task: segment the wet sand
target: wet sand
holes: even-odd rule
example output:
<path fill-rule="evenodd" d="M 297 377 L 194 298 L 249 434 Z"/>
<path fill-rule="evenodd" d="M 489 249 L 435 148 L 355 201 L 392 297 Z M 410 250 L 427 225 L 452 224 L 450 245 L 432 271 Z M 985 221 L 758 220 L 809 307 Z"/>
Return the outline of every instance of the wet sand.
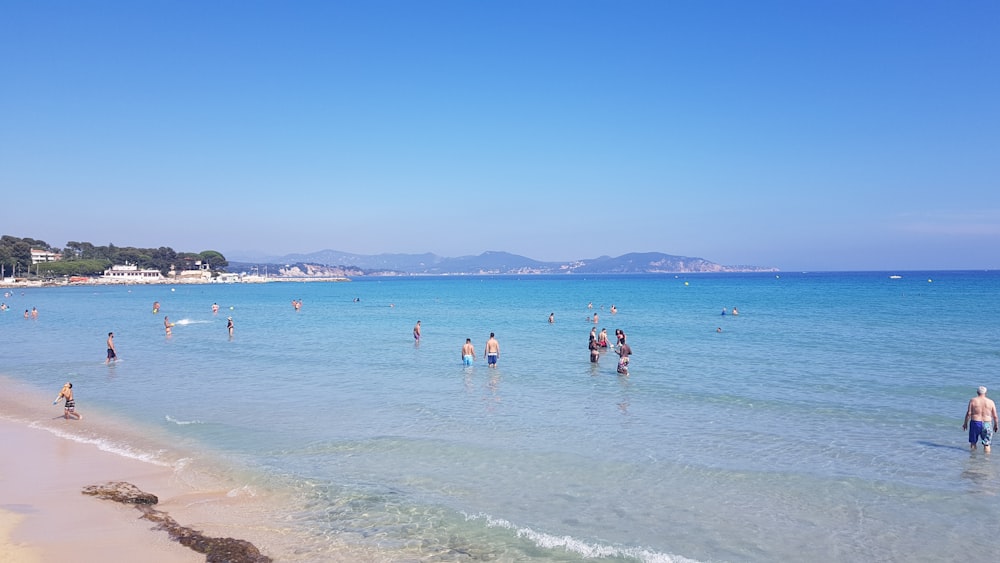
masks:
<path fill-rule="evenodd" d="M 62 405 L 51 406 L 55 393 L 49 395 L 0 374 L 0 446 L 0 563 L 29 563 L 64 560 L 80 563 L 103 563 L 109 561 L 142 561 L 150 563 L 206 562 L 206 556 L 172 539 L 169 534 L 141 515 L 137 507 L 82 494 L 85 487 L 123 481 L 159 498 L 155 510 L 168 514 L 178 524 L 214 538 L 235 538 L 255 544 L 262 554 L 281 549 L 272 543 L 281 539 L 281 528 L 268 525 L 261 516 L 275 514 L 267 496 L 248 495 L 234 492 L 234 484 L 179 471 L 175 462 L 157 462 L 100 447 L 122 424 L 95 411 L 79 408 L 84 420 L 64 420 Z M 142 441 L 141 430 L 131 429 L 130 439 Z"/>
<path fill-rule="evenodd" d="M 82 487 L 114 480 L 128 481 L 161 497 L 161 505 L 169 508 L 171 496 L 180 497 L 183 491 L 171 483 L 172 470 L 100 450 L 94 445 L 75 442 L 23 423 L 0 418 L 0 441 L 4 450 L 0 467 L 0 562 L 34 562 L 68 560 L 84 563 L 96 563 L 114 560 L 174 563 L 205 561 L 205 557 L 171 540 L 162 532 L 153 530 L 150 522 L 138 519 L 139 513 L 133 508 L 83 495 Z M 78 421 L 64 421 L 69 425 Z"/>

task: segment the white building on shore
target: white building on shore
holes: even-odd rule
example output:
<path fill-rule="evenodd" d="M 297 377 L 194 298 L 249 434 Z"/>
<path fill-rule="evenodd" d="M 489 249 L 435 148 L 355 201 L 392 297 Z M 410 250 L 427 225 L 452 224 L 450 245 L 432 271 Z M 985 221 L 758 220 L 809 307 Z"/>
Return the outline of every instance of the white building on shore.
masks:
<path fill-rule="evenodd" d="M 98 281 L 102 283 L 158 283 L 164 281 L 165 279 L 160 271 L 155 269 L 139 269 L 136 265 L 127 263 L 123 265 L 114 265 L 105 271 Z"/>

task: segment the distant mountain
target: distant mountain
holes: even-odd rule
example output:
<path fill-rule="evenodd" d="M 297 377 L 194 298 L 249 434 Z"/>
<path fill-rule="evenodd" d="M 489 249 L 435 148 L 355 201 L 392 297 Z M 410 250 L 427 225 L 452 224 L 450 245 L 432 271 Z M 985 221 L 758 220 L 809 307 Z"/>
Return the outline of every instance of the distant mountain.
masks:
<path fill-rule="evenodd" d="M 544 262 L 501 251 L 487 251 L 477 256 L 443 257 L 431 253 L 419 254 L 395 254 L 361 255 L 331 250 L 324 250 L 307 254 L 291 254 L 258 262 L 247 260 L 230 260 L 230 271 L 261 269 L 265 264 L 275 275 L 300 276 L 420 275 L 545 274 L 615 274 L 777 271 L 776 268 L 753 266 L 725 266 L 699 258 L 670 255 L 656 252 L 631 253 L 616 257 L 605 256 L 569 262 Z"/>

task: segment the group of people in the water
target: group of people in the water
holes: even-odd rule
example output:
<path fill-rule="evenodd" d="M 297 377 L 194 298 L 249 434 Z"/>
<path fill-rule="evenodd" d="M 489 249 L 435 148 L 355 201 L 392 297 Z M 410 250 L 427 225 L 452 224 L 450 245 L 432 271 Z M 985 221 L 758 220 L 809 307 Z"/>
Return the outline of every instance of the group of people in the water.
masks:
<path fill-rule="evenodd" d="M 619 358 L 617 369 L 618 373 L 625 376 L 629 375 L 629 371 L 630 357 L 632 353 L 630 346 L 626 343 L 626 334 L 620 329 L 615 329 L 616 343 L 612 346 L 609 341 L 606 328 L 603 328 L 598 334 L 595 327 L 591 329 L 589 339 L 588 348 L 590 352 L 590 362 L 597 364 L 602 354 L 612 348 L 618 354 Z"/>
<path fill-rule="evenodd" d="M 175 323 L 171 322 L 168 315 L 164 315 L 163 323 L 166 336 L 171 336 L 173 327 L 175 326 Z M 234 322 L 232 316 L 227 317 L 227 331 L 231 339 L 234 333 Z M 152 308 L 152 314 L 158 314 L 161 308 L 159 301 L 154 301 Z M 217 303 L 213 303 L 211 307 L 212 313 L 217 314 L 220 308 Z M 296 311 L 301 307 L 301 300 L 293 300 L 293 305 Z M 109 347 L 109 358 L 111 353 Z"/>

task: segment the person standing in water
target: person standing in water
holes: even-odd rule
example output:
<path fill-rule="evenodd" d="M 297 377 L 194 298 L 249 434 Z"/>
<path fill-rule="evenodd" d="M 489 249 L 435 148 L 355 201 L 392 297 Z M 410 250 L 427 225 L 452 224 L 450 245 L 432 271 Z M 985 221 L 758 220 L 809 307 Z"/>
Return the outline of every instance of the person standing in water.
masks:
<path fill-rule="evenodd" d="M 986 386 L 980 386 L 977 391 L 977 395 L 969 401 L 962 428 L 964 430 L 969 429 L 969 436 L 970 450 L 976 450 L 979 441 L 982 441 L 984 452 L 989 453 L 991 449 L 991 441 L 993 433 L 1000 431 L 998 427 L 998 417 L 994 401 L 986 397 L 987 390 Z"/>
<path fill-rule="evenodd" d="M 598 363 L 600 356 L 600 350 L 596 339 L 591 335 L 588 346 L 590 353 L 590 363 Z"/>
<path fill-rule="evenodd" d="M 465 366 L 471 366 L 475 360 L 475 353 L 474 346 L 471 342 L 471 338 L 467 338 L 465 343 L 462 348 L 462 356 L 463 362 Z"/>
<path fill-rule="evenodd" d="M 165 332 L 167 336 L 171 335 L 172 329 L 173 324 L 169 322 L 169 317 L 165 315 L 164 318 L 164 322 Z"/>
<path fill-rule="evenodd" d="M 495 337 L 495 334 L 491 331 L 489 339 L 486 344 L 485 348 L 487 356 L 488 364 L 490 368 L 496 368 L 500 350 L 499 344 Z"/>
<path fill-rule="evenodd" d="M 597 338 L 597 343 L 600 348 L 605 349 L 609 347 L 609 343 L 606 328 L 602 328 L 602 329 Z"/>
<path fill-rule="evenodd" d="M 60 399 L 64 399 L 64 418 L 69 419 L 72 417 L 82 421 L 82 415 L 75 412 L 75 403 L 72 388 L 73 386 L 71 382 L 67 382 L 63 387 L 56 399 L 53 401 L 53 405 L 57 404 Z"/>
<path fill-rule="evenodd" d="M 421 335 L 421 322 L 422 321 L 418 320 L 415 325 L 413 329 L 413 337 L 416 342 L 419 342 Z"/>
<path fill-rule="evenodd" d="M 232 338 L 234 333 L 234 323 L 232 317 L 230 316 L 227 320 L 227 327 L 228 333 L 230 338 Z"/>
<path fill-rule="evenodd" d="M 106 364 L 108 364 L 112 361 L 117 361 L 117 356 L 115 347 L 113 339 L 113 332 L 109 332 L 107 340 L 107 355 Z"/>
<path fill-rule="evenodd" d="M 624 333 L 622 333 L 617 351 L 620 358 L 618 364 L 617 369 L 617 373 L 627 376 L 629 375 L 630 356 L 632 353 L 630 346 L 625 341 Z"/>

